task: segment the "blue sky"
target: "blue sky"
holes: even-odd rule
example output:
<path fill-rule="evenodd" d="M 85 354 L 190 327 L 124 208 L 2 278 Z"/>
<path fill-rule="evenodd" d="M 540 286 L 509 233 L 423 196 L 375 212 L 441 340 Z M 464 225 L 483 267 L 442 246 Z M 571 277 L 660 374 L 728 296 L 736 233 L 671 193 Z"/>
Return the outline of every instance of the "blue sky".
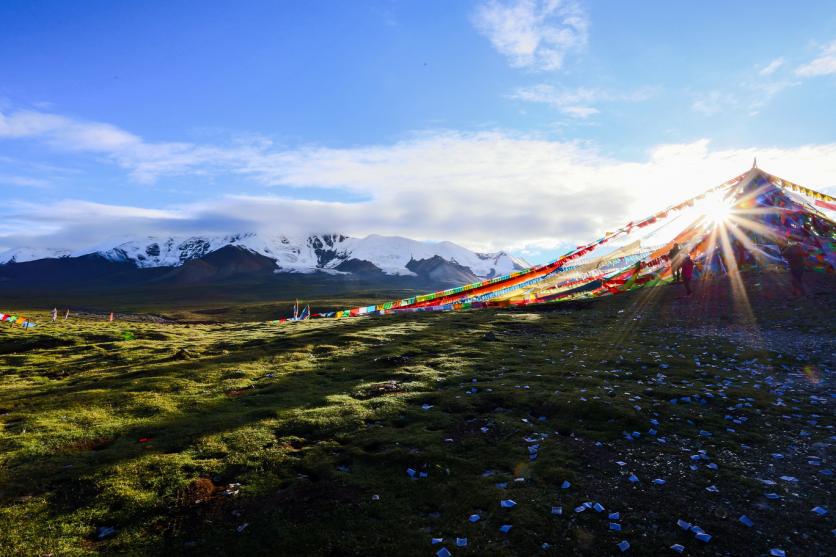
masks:
<path fill-rule="evenodd" d="M 511 249 L 538 259 L 742 172 L 756 153 L 764 169 L 815 188 L 833 192 L 836 177 L 836 7 L 828 2 L 621 2 L 549 0 L 306 2 L 29 2 L 10 0 L 0 4 L 0 188 L 9 213 L 0 228 L 0 249 L 27 245 L 75 248 L 123 235 L 221 233 L 245 229 L 293 233 L 301 231 L 398 234 L 428 240 L 453 240 L 475 249 Z"/>

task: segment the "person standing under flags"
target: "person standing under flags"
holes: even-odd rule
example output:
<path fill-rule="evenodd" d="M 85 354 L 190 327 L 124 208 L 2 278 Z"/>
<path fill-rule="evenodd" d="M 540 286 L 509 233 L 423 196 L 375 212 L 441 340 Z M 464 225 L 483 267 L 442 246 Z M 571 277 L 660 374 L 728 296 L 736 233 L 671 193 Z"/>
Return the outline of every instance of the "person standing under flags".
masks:
<path fill-rule="evenodd" d="M 793 295 L 806 295 L 806 290 L 802 282 L 805 263 L 806 254 L 803 249 L 798 243 L 790 241 L 782 251 L 782 255 L 786 260 L 789 267 L 792 280 Z"/>
<path fill-rule="evenodd" d="M 694 267 L 694 263 L 689 253 L 686 253 L 681 262 L 681 271 L 682 281 L 685 287 L 688 296 L 692 295 L 691 284 L 691 280 Z"/>
<path fill-rule="evenodd" d="M 733 242 L 733 249 L 735 258 L 736 266 L 739 269 L 743 267 L 746 262 L 746 251 L 742 243 L 739 239 L 735 238 Z"/>
<path fill-rule="evenodd" d="M 667 255 L 671 266 L 671 271 L 673 282 L 679 282 L 681 279 L 681 272 L 679 256 L 680 249 L 679 244 L 675 242 L 670 250 Z"/>

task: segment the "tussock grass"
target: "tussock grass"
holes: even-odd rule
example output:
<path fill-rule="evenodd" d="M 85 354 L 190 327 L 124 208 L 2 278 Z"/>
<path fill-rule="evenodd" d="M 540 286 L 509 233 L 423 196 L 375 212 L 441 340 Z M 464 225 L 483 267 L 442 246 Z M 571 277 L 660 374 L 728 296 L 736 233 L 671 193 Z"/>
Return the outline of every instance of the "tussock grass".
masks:
<path fill-rule="evenodd" d="M 824 555 L 831 536 L 827 526 L 809 523 L 809 506 L 834 504 L 832 488 L 803 459 L 831 434 L 832 406 L 813 405 L 809 396 L 827 394 L 834 357 L 822 334 L 821 307 L 834 309 L 833 293 L 777 308 L 773 302 L 754 306 L 762 340 L 777 330 L 786 339 L 819 339 L 818 349 L 800 350 L 777 342 L 743 343 L 728 335 L 727 318 L 710 334 L 695 330 L 691 316 L 681 314 L 671 289 L 649 308 L 639 293 L 566 310 L 415 315 L 269 326 L 264 323 L 128 323 L 82 320 L 48 323 L 32 331 L 4 330 L 0 343 L 0 551 L 10 555 L 179 554 L 296 555 L 430 555 L 430 538 L 469 538 L 468 555 L 528 555 L 541 553 L 544 542 L 577 554 L 609 554 L 620 539 L 628 539 L 644 554 L 668 554 L 670 544 L 681 542 L 673 514 L 686 514 L 715 536 L 710 549 L 731 554 L 766 552 L 771 543 L 807 555 Z M 752 507 L 764 488 L 756 479 L 780 473 L 802 476 L 802 488 L 771 511 Z M 571 509 L 588 499 L 624 513 L 624 532 L 615 536 L 592 510 L 576 515 Z M 688 456 L 703 448 L 721 465 L 717 472 L 688 470 Z M 769 376 L 779 382 L 794 377 L 792 389 L 782 395 L 792 407 L 775 406 L 776 395 L 764 381 Z M 728 407 L 745 398 L 752 405 L 733 412 L 750 420 L 726 433 Z M 733 523 L 743 513 L 757 517 L 759 538 Z M 625 460 L 642 479 L 640 487 L 630 485 L 615 460 Z M 671 399 L 708 392 L 727 397 L 672 405 Z M 667 444 L 657 444 L 647 432 L 654 417 Z M 539 436 L 537 460 L 529 460 L 527 436 Z M 704 489 L 710 483 L 720 486 L 720 499 L 707 498 Z M 648 485 L 655 475 L 669 479 L 665 490 Z M 506 497 L 519 503 L 513 511 L 498 507 Z M 97 529 L 109 526 L 117 531 L 99 540 Z M 786 452 L 779 469 L 768 455 Z M 504 523 L 514 524 L 508 535 L 496 531 Z M 429 477 L 410 480 L 407 468 Z M 549 513 L 554 505 L 563 506 L 563 517 Z M 624 433 L 640 432 L 639 440 L 627 441 Z M 733 518 L 718 520 L 718 506 Z M 475 512 L 483 518 L 474 524 L 466 519 Z M 800 428 L 811 431 L 810 438 L 798 438 Z M 814 371 L 819 382 L 802 380 Z"/>

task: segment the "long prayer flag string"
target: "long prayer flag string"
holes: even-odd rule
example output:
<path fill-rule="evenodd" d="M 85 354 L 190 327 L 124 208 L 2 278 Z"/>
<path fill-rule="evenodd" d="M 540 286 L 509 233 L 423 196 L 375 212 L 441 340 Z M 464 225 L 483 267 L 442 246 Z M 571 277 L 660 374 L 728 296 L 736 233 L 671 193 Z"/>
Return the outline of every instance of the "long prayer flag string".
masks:
<path fill-rule="evenodd" d="M 770 175 L 758 169 L 752 169 L 685 201 L 669 207 L 638 221 L 632 221 L 589 244 L 583 245 L 548 263 L 534 266 L 497 277 L 434 292 L 375 305 L 351 308 L 327 313 L 315 314 L 310 317 L 329 317 L 338 318 L 406 312 L 425 311 L 443 311 L 487 307 L 498 307 L 556 301 L 567 297 L 566 291 L 554 295 L 551 279 L 578 266 L 566 267 L 568 263 L 582 258 L 604 244 L 668 218 L 672 214 L 693 207 L 708 196 L 739 185 L 749 176 L 748 184 L 753 184 L 757 178 L 762 184 L 764 178 L 772 185 L 798 191 L 815 198 L 817 206 L 832 209 L 836 200 L 832 197 Z M 653 250 L 648 259 L 646 254 L 639 259 L 641 266 L 637 269 L 662 268 L 651 275 L 639 276 L 639 270 L 625 275 L 629 278 L 620 283 L 599 277 L 574 279 L 580 285 L 604 279 L 604 285 L 587 295 L 595 296 L 607 293 L 620 292 L 634 287 L 659 284 L 665 274 L 667 244 Z M 618 276 L 623 266 L 615 264 L 612 276 Z M 539 291 L 532 286 L 548 281 Z M 697 227 L 705 224 L 704 219 L 696 222 Z M 703 244 L 701 240 L 690 245 L 697 246 Z M 282 319 L 271 323 L 282 323 L 289 320 Z M 779 204 L 787 205 L 782 199 Z"/>

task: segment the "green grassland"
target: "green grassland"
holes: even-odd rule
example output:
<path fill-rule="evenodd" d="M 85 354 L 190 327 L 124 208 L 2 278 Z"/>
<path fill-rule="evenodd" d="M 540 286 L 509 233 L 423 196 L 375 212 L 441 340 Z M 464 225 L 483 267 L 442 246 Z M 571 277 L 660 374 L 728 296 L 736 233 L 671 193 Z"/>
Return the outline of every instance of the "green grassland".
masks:
<path fill-rule="evenodd" d="M 172 323 L 73 318 L 52 324 L 43 310 L 32 315 L 42 325 L 30 331 L 0 327 L 0 553 L 7 555 L 433 555 L 443 546 L 456 555 L 619 555 L 618 542 L 628 540 L 635 555 L 672 555 L 671 544 L 684 544 L 687 555 L 761 555 L 778 546 L 791 555 L 833 555 L 835 518 L 833 467 L 833 384 L 836 295 L 831 277 L 818 277 L 810 298 L 787 299 L 785 282 L 752 275 L 746 303 L 728 294 L 729 284 L 706 285 L 696 297 L 682 300 L 675 285 L 587 303 L 570 303 L 539 310 L 418 314 L 270 325 L 264 321 L 277 307 L 234 305 L 169 313 Z M 713 537 L 706 544 L 675 525 L 678 517 L 699 526 Z M 600 502 L 606 510 L 575 510 L 586 502 Z M 737 520 L 745 513 L 755 523 L 750 529 Z M 823 518 L 810 511 L 817 505 L 830 510 Z M 517 502 L 513 509 L 499 506 L 507 498 Z M 455 538 L 467 538 L 467 547 L 456 547 Z"/>
<path fill-rule="evenodd" d="M 288 292 L 293 292 L 303 307 L 308 304 L 314 312 L 375 304 L 383 300 L 400 299 L 424 293 L 428 290 L 382 288 L 378 289 L 356 289 L 349 293 L 321 292 L 314 288 L 270 288 L 237 284 L 226 287 L 214 286 L 201 286 L 158 289 L 139 288 L 105 292 L 78 290 L 58 293 L 37 289 L 30 292 L 0 290 L 0 303 L 4 303 L 2 311 L 41 311 L 42 321 L 46 319 L 44 312 L 56 307 L 63 313 L 68 307 L 73 314 L 97 313 L 101 316 L 113 311 L 130 320 L 145 320 L 149 316 L 182 322 L 240 322 L 267 321 L 291 315 L 296 299 L 286 297 Z"/>

